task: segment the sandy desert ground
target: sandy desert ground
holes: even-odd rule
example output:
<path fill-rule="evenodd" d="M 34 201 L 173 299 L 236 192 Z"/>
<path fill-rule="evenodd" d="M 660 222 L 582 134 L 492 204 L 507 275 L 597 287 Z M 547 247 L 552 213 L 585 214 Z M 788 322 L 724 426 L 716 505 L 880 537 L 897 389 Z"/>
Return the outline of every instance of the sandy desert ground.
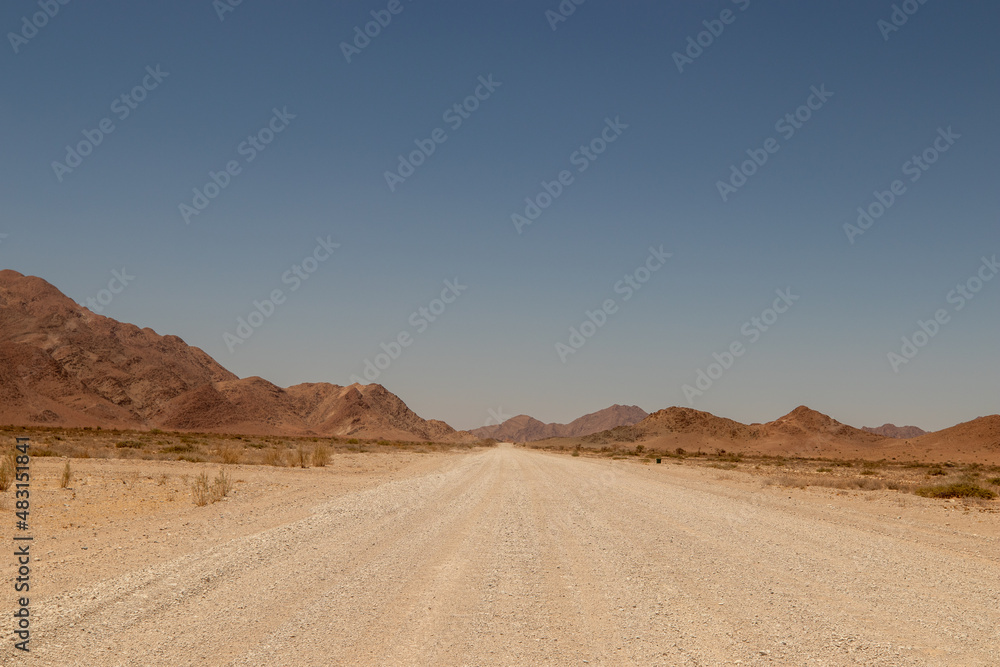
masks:
<path fill-rule="evenodd" d="M 200 472 L 221 466 L 186 462 L 101 459 L 73 460 L 74 478 L 68 489 L 58 489 L 60 459 L 34 459 L 32 607 L 32 650 L 29 656 L 3 645 L 3 664 L 63 665 L 1000 665 L 1000 516 L 992 503 L 934 500 L 898 492 L 768 486 L 754 475 L 690 465 L 590 458 L 502 446 L 468 452 L 338 453 L 329 467 L 307 469 L 228 465 L 235 489 L 225 500 L 199 508 L 192 503 L 187 483 Z M 0 615 L 12 623 L 13 558 L 0 561 L 5 580 Z M 7 498 L 0 538 L 11 545 L 13 510 Z"/>

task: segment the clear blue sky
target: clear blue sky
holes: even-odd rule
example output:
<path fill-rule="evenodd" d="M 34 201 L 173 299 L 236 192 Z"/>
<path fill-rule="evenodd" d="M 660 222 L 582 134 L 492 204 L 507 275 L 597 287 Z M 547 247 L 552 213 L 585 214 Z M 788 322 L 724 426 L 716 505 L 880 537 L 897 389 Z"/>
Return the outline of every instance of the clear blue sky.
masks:
<path fill-rule="evenodd" d="M 563 422 L 614 403 L 637 404 L 648 411 L 684 404 L 748 422 L 770 420 L 803 403 L 853 424 L 914 423 L 930 430 L 1000 411 L 1000 279 L 989 282 L 959 311 L 948 292 L 977 274 L 983 257 L 1000 253 L 997 110 L 1000 106 L 1000 8 L 994 3 L 928 1 L 885 39 L 877 22 L 891 20 L 892 2 L 585 2 L 553 30 L 545 13 L 559 2 L 401 2 L 402 10 L 348 63 L 341 46 L 389 2 L 243 2 L 221 20 L 211 1 L 68 3 L 35 32 L 23 27 L 40 5 L 18 0 L 0 8 L 0 76 L 3 80 L 0 174 L 0 266 L 45 278 L 80 303 L 97 296 L 122 266 L 136 278 L 102 312 L 196 344 L 240 376 L 260 375 L 282 386 L 310 380 L 346 384 L 402 332 L 412 341 L 377 379 L 421 414 L 465 429 L 482 425 L 494 410 Z M 286 299 L 252 336 L 230 353 L 223 336 L 276 288 Z M 898 178 L 907 189 L 853 245 L 843 228 Z M 564 363 L 555 347 L 609 298 L 616 301 L 606 324 Z M 724 202 L 717 183 L 770 137 L 779 149 Z M 941 308 L 949 320 L 897 374 L 887 357 Z M 188 225 L 178 208 L 232 160 L 240 172 Z M 446 138 L 414 173 L 390 190 L 384 174 L 440 127 Z M 573 180 L 521 235 L 511 219 L 565 169 Z M 736 341 L 746 350 L 693 404 L 682 390 Z M 282 276 L 314 251 L 319 236 L 340 245 L 295 292 Z M 629 300 L 614 286 L 661 246 L 672 255 Z M 800 299 L 757 339 L 740 330 L 788 288 Z M 107 117 L 115 127 L 71 173 L 52 167 Z M 959 137 L 912 183 L 903 166 L 950 127 Z M 813 85 L 833 92 L 788 139 L 774 124 L 809 100 Z M 457 128 L 443 114 L 491 77 L 499 84 Z M 262 152 L 240 144 L 269 125 L 275 108 L 295 116 Z M 419 314 L 455 279 L 466 287 L 424 331 Z M 600 136 L 609 118 L 625 125 L 594 161 L 573 153 Z M 674 56 L 704 29 L 723 31 L 679 72 Z"/>

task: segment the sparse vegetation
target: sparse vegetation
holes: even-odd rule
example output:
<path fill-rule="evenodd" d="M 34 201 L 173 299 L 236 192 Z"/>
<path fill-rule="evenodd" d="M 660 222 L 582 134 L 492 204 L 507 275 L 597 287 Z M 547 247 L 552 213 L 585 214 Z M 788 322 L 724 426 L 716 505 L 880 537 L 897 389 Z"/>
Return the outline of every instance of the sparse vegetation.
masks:
<path fill-rule="evenodd" d="M 72 477 L 72 473 L 70 464 L 69 460 L 67 460 L 64 467 L 60 477 L 60 488 L 67 488 L 71 481 Z"/>
<path fill-rule="evenodd" d="M 696 465 L 719 470 L 744 470 L 749 479 L 757 478 L 763 485 L 793 488 L 821 487 L 851 491 L 869 491 L 888 490 L 937 498 L 967 498 L 985 500 L 1000 497 L 1000 493 L 982 487 L 989 485 L 1000 486 L 1000 465 L 985 465 L 981 463 L 958 464 L 953 462 L 931 463 L 882 459 L 877 461 L 795 457 L 742 453 L 715 449 L 711 452 L 658 449 L 636 444 L 631 450 L 612 443 L 590 448 L 578 444 L 567 447 L 563 440 L 550 444 L 540 441 L 525 444 L 529 448 L 568 453 L 572 456 L 588 455 L 621 460 L 641 455 L 643 459 L 672 459 L 676 465 L 688 460 Z M 941 486 L 927 487 L 926 481 L 932 477 L 943 477 Z M 587 437 L 577 442 L 588 443 Z"/>
<path fill-rule="evenodd" d="M 191 484 L 192 497 L 196 506 L 203 506 L 217 502 L 228 495 L 232 488 L 232 480 L 224 470 L 220 470 L 215 479 L 210 482 L 208 473 L 204 472 L 200 473 Z"/>
<path fill-rule="evenodd" d="M 978 498 L 990 500 L 997 498 L 997 494 L 991 490 L 986 489 L 974 484 L 966 482 L 957 483 L 918 488 L 915 493 L 923 497 L 948 499 L 953 498 Z"/>
<path fill-rule="evenodd" d="M 38 457 L 113 459 L 134 459 L 204 463 L 272 465 L 285 466 L 303 464 L 297 450 L 302 446 L 306 467 L 327 465 L 337 451 L 351 451 L 359 453 L 379 453 L 403 451 L 421 453 L 471 449 L 496 445 L 495 440 L 461 444 L 329 437 L 253 436 L 231 434 L 148 431 L 86 427 L 77 428 L 34 426 L 0 426 L 0 442 L 7 444 L 9 436 L 30 437 L 33 441 L 31 456 Z M 0 456 L 0 486 L 13 484 L 15 465 L 12 458 L 4 474 L 3 460 Z M 9 479 L 3 480 L 5 473 Z"/>

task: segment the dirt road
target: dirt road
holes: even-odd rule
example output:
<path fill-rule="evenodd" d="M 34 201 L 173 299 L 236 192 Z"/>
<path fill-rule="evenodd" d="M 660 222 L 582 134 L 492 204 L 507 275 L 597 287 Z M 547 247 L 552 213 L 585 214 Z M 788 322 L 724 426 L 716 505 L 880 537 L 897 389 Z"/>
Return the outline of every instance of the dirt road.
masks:
<path fill-rule="evenodd" d="M 728 482 L 702 470 L 563 456 L 505 447 L 443 457 L 432 468 L 320 502 L 307 515 L 152 563 L 36 601 L 31 657 L 3 650 L 10 664 L 103 665 L 1000 665 L 1000 553 L 996 513 L 968 519 L 959 531 L 942 520 L 941 502 L 908 497 L 906 509 L 855 495 L 814 494 Z M 9 594 L 0 604 L 9 620 Z"/>

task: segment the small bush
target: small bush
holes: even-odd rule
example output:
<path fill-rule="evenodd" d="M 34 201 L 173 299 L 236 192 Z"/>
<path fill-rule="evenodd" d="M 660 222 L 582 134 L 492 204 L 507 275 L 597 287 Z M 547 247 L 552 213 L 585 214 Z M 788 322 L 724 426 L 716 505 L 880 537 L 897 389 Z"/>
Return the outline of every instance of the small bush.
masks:
<path fill-rule="evenodd" d="M 348 439 L 347 443 L 352 445 L 356 445 L 359 444 L 359 440 L 356 438 L 350 438 L 352 439 Z"/>
<path fill-rule="evenodd" d="M 942 485 L 918 488 L 915 493 L 923 497 L 948 499 L 953 498 L 979 498 L 991 500 L 997 497 L 997 493 L 970 483 L 955 483 L 957 484 Z"/>
<path fill-rule="evenodd" d="M 327 447 L 323 443 L 319 443 L 314 448 L 312 454 L 312 462 L 315 467 L 325 467 L 329 461 L 329 455 Z"/>
<path fill-rule="evenodd" d="M 0 491 L 5 491 L 9 488 L 15 477 L 16 461 L 14 451 L 12 448 L 0 461 Z"/>
<path fill-rule="evenodd" d="M 832 468 L 825 467 L 817 468 L 817 472 L 822 473 L 827 473 L 832 472 Z"/>
<path fill-rule="evenodd" d="M 160 451 L 166 453 L 183 453 L 190 452 L 194 450 L 193 446 L 189 444 L 185 444 L 181 445 L 175 445 L 167 447 Z"/>
<path fill-rule="evenodd" d="M 141 449 L 144 445 L 144 443 L 137 441 L 129 440 L 117 442 L 115 447 L 119 449 Z"/>
<path fill-rule="evenodd" d="M 220 500 L 228 495 L 232 488 L 232 484 L 231 477 L 222 469 L 218 474 L 213 482 L 212 491 L 212 503 Z"/>
<path fill-rule="evenodd" d="M 928 471 L 927 474 L 929 476 L 943 476 L 947 474 L 943 469 L 939 468 L 935 468 Z"/>
<path fill-rule="evenodd" d="M 264 465 L 269 465 L 277 467 L 285 467 L 285 461 L 284 452 L 276 448 L 269 448 L 263 452 L 263 461 Z"/>
<path fill-rule="evenodd" d="M 220 461 L 225 464 L 237 464 L 241 462 L 242 458 L 242 453 L 238 449 L 228 446 L 224 446 L 217 449 L 217 455 Z"/>
<path fill-rule="evenodd" d="M 211 501 L 211 491 L 208 474 L 203 471 L 191 484 L 192 497 L 196 506 L 205 506 Z"/>
<path fill-rule="evenodd" d="M 67 460 L 64 467 L 60 477 L 60 488 L 67 488 L 69 485 L 72 478 L 72 474 L 70 464 L 71 463 Z"/>
<path fill-rule="evenodd" d="M 995 477 L 987 480 L 986 479 L 987 483 L 994 485 L 1000 486 L 1000 477 Z"/>
<path fill-rule="evenodd" d="M 880 480 L 866 479 L 862 478 L 852 480 L 849 485 L 849 488 L 855 488 L 861 490 L 870 490 L 868 491 L 878 490 L 885 488 L 885 484 Z"/>

